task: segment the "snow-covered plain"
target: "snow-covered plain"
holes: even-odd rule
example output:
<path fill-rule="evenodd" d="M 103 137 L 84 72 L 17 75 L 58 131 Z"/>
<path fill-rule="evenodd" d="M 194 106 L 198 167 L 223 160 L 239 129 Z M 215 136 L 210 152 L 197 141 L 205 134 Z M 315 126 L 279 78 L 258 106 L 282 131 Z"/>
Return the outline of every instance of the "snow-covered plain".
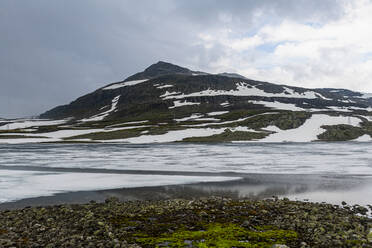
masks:
<path fill-rule="evenodd" d="M 120 88 L 129 86 L 133 86 L 147 81 L 150 79 L 145 79 L 143 80 L 138 80 L 128 81 L 120 83 L 117 83 L 110 86 L 108 86 L 102 89 L 103 90 L 111 90 Z"/>
<path fill-rule="evenodd" d="M 223 133 L 227 128 L 231 131 L 238 131 L 257 132 L 253 130 L 246 127 L 236 126 L 238 127 L 220 128 L 192 128 L 181 130 L 170 131 L 164 134 L 158 135 L 146 135 L 120 140 L 112 140 L 109 142 L 124 142 L 136 144 L 159 143 L 165 143 L 172 142 L 181 141 L 186 138 L 199 137 L 206 137 L 214 135 Z"/>
<path fill-rule="evenodd" d="M 23 129 L 36 126 L 45 126 L 60 125 L 65 123 L 68 121 L 67 119 L 63 120 L 52 120 L 34 119 L 21 119 L 17 120 L 10 120 L 6 122 L 10 122 L 11 123 L 1 126 L 0 125 L 0 130 L 6 130 Z"/>
<path fill-rule="evenodd" d="M 50 142 L 56 142 L 63 141 L 63 139 L 75 136 L 88 134 L 100 132 L 108 132 L 124 130 L 138 128 L 151 127 L 147 125 L 148 126 L 133 126 L 125 127 L 111 128 L 89 129 L 78 129 L 60 130 L 52 132 L 31 134 L 31 133 L 24 133 L 20 134 L 31 138 L 14 138 L 0 139 L 0 143 L 7 144 L 18 144 L 27 143 Z M 18 133 L 8 133 L 4 134 L 0 134 L 0 136 L 5 135 L 21 135 Z M 40 136 L 44 138 L 37 138 Z M 84 141 L 90 141 L 89 139 Z"/>
<path fill-rule="evenodd" d="M 163 143 L 180 141 L 186 138 L 195 137 L 205 137 L 217 134 L 223 133 L 225 129 L 225 128 L 218 129 L 206 128 L 204 129 L 200 128 L 194 129 L 188 129 L 182 130 L 170 131 L 164 134 L 158 135 L 145 135 L 137 137 L 121 140 L 114 140 L 114 142 L 126 142 L 135 144 L 156 143 Z"/>

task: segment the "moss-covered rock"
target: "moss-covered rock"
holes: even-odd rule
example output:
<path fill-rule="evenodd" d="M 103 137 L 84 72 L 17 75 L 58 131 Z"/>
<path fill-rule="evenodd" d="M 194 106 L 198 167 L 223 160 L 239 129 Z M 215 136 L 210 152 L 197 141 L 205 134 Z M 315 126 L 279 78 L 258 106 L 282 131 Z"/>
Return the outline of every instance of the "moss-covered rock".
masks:
<path fill-rule="evenodd" d="M 341 141 L 352 140 L 357 138 L 365 134 L 366 132 L 362 128 L 349 125 L 336 125 L 332 126 L 326 125 L 327 126 L 322 126 L 326 131 L 318 136 L 319 141 L 320 140 L 327 141 Z"/>
<path fill-rule="evenodd" d="M 211 197 L 191 200 L 176 199 L 163 201 L 148 201 L 120 202 L 115 199 L 109 199 L 104 203 L 92 203 L 80 205 L 65 205 L 27 208 L 19 210 L 5 211 L 0 212 L 0 247 L 151 247 L 272 247 L 275 243 L 291 247 L 318 247 L 372 247 L 369 241 L 371 224 L 369 219 L 356 215 L 358 207 L 341 207 L 328 204 L 324 204 L 273 199 L 256 201 L 248 200 L 235 200 Z"/>
<path fill-rule="evenodd" d="M 230 129 L 226 129 L 223 133 L 210 136 L 206 137 L 194 137 L 183 139 L 182 142 L 222 142 L 241 141 L 245 141 L 262 139 L 268 135 L 268 133 L 260 132 L 256 132 L 236 131 L 231 131 Z"/>

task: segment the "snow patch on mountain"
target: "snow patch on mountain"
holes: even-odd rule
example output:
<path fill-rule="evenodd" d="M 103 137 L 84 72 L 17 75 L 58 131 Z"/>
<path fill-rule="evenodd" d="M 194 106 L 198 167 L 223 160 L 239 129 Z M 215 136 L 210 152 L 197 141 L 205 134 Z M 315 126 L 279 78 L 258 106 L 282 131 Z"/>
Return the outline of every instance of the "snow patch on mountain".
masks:
<path fill-rule="evenodd" d="M 363 95 L 358 98 L 366 98 L 364 99 L 372 98 L 372 93 L 360 93 Z"/>
<path fill-rule="evenodd" d="M 196 119 L 197 118 L 203 117 L 203 115 L 198 113 L 195 113 L 190 116 L 182 118 L 176 119 L 174 120 L 178 122 L 182 122 Z"/>
<path fill-rule="evenodd" d="M 220 121 L 220 119 L 214 118 L 208 117 L 210 118 L 207 117 L 205 118 L 198 118 L 194 120 L 199 121 Z"/>
<path fill-rule="evenodd" d="M 294 104 L 288 103 L 283 103 L 275 101 L 274 102 L 260 101 L 251 101 L 252 103 L 257 104 L 263 105 L 266 107 L 270 108 L 283 110 L 296 111 L 305 111 L 305 109 L 298 107 Z"/>
<path fill-rule="evenodd" d="M 172 85 L 161 85 L 157 87 L 157 89 L 170 88 L 175 86 Z"/>
<path fill-rule="evenodd" d="M 165 98 L 169 97 L 170 96 L 181 94 L 181 92 L 172 92 L 166 91 L 164 94 L 160 95 L 160 97 Z"/>
<path fill-rule="evenodd" d="M 297 98 L 313 99 L 317 99 L 319 98 L 328 100 L 329 99 L 316 92 L 309 90 L 302 93 L 297 92 L 287 87 L 283 87 L 284 91 L 281 93 L 268 93 L 263 90 L 256 87 L 257 86 L 252 86 L 244 82 L 236 83 L 236 89 L 227 91 L 225 90 L 220 90 L 208 89 L 203 91 L 191 93 L 190 94 L 170 95 L 160 96 L 166 99 L 181 99 L 190 97 L 211 96 L 227 95 L 236 96 L 252 96 L 273 97 Z"/>
<path fill-rule="evenodd" d="M 145 135 L 137 137 L 125 139 L 117 140 L 111 140 L 108 142 L 123 142 L 139 144 L 152 143 L 165 143 L 172 142 L 181 141 L 186 138 L 197 137 L 206 137 L 223 133 L 227 129 L 233 131 L 250 131 L 255 132 L 255 130 L 252 130 L 246 127 L 238 127 L 231 128 L 193 128 L 181 130 L 170 131 L 167 133 L 159 135 Z"/>
<path fill-rule="evenodd" d="M 123 82 L 114 84 L 106 87 L 101 90 L 112 90 L 124 87 L 137 85 L 138 84 L 148 81 L 150 79 L 145 79 L 143 80 L 136 80 Z"/>
<path fill-rule="evenodd" d="M 372 137 L 370 135 L 366 134 L 365 134 L 361 136 L 356 139 L 355 139 L 351 141 L 362 142 L 370 142 L 372 141 Z"/>
<path fill-rule="evenodd" d="M 260 140 L 260 142 L 309 142 L 317 140 L 317 136 L 326 131 L 325 129 L 321 128 L 321 126 L 326 125 L 336 125 L 345 124 L 355 126 L 359 126 L 361 122 L 360 118 L 355 117 L 339 116 L 331 116 L 323 114 L 314 114 L 311 118 L 306 121 L 303 125 L 295 129 L 282 130 L 275 126 L 269 126 L 264 129 L 269 131 L 276 132 Z"/>
<path fill-rule="evenodd" d="M 205 137 L 223 133 L 225 129 L 224 128 L 218 129 L 207 128 L 203 129 L 201 128 L 197 128 L 195 129 L 188 129 L 182 130 L 170 131 L 167 133 L 159 135 L 145 135 L 137 137 L 121 140 L 114 140 L 115 143 L 116 142 L 124 142 L 140 144 L 151 143 L 163 143 L 180 141 L 186 138 L 195 137 Z"/>
<path fill-rule="evenodd" d="M 220 104 L 220 105 L 224 107 L 226 107 L 230 106 L 230 103 L 227 101 Z"/>
<path fill-rule="evenodd" d="M 174 101 L 173 104 L 175 105 L 168 108 L 171 109 L 184 106 L 193 105 L 200 105 L 200 103 L 196 102 L 188 102 L 185 100 L 186 101 L 182 101 L 176 100 L 178 101 Z"/>
<path fill-rule="evenodd" d="M 91 117 L 80 120 L 83 122 L 96 121 L 100 121 L 107 117 L 111 112 L 115 112 L 117 109 L 118 102 L 121 96 L 122 95 L 119 95 L 112 99 L 112 101 L 111 108 L 108 110 L 104 112 L 98 114 Z"/>
<path fill-rule="evenodd" d="M 213 112 L 207 113 L 208 116 L 215 116 L 222 115 L 230 112 L 228 111 L 217 111 Z"/>

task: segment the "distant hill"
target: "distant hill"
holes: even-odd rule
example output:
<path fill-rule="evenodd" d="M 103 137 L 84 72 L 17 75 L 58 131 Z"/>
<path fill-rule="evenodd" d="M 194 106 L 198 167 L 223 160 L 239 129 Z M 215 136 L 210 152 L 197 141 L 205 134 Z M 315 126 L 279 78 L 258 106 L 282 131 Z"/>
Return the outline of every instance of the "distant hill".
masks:
<path fill-rule="evenodd" d="M 40 124 L 32 126 L 32 122 L 26 125 L 15 125 L 13 127 L 32 128 L 36 130 L 25 132 L 23 136 L 38 135 L 49 139 L 54 138 L 59 141 L 64 140 L 126 142 L 138 143 L 182 141 L 186 142 L 235 141 L 245 141 L 258 140 L 267 142 L 329 140 L 335 141 L 344 140 L 354 140 L 367 141 L 371 139 L 372 131 L 372 95 L 344 89 L 325 88 L 311 89 L 275 84 L 247 79 L 243 76 L 233 73 L 210 74 L 205 72 L 195 71 L 176 65 L 160 61 L 120 82 L 112 83 L 83 96 L 68 104 L 56 107 L 40 115 L 40 119 L 50 119 L 48 125 Z M 69 134 L 56 137 L 49 133 L 62 131 Z M 56 125 L 56 120 L 63 121 Z"/>

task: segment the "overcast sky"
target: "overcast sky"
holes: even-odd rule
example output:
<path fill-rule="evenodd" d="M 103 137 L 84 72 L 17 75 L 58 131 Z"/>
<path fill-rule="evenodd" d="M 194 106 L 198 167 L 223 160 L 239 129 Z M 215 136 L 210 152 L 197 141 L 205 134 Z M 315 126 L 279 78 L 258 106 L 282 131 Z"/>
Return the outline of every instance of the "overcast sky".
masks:
<path fill-rule="evenodd" d="M 0 0 L 0 117 L 13 117 L 37 115 L 57 105 L 65 104 L 108 83 L 122 80 L 160 60 L 171 62 L 191 69 L 212 72 L 237 72 L 249 78 L 304 87 L 330 87 L 347 88 L 358 91 L 372 92 L 372 0 L 212 0 L 52 0 Z"/>

